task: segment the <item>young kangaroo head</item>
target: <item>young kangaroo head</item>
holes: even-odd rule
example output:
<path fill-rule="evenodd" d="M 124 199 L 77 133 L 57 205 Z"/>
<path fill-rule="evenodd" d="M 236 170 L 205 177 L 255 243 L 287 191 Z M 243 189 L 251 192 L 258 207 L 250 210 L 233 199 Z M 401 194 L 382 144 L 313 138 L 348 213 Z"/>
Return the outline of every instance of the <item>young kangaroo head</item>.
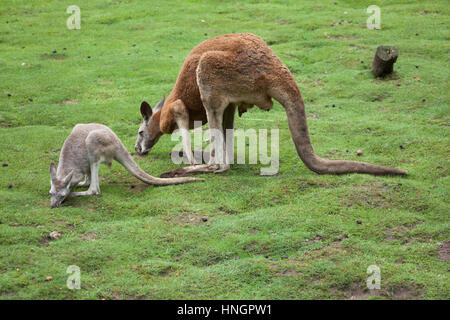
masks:
<path fill-rule="evenodd" d="M 70 187 L 71 182 L 73 175 L 73 170 L 66 176 L 60 180 L 57 176 L 57 172 L 55 164 L 51 162 L 50 168 L 51 184 L 51 188 L 49 192 L 51 199 L 51 208 L 59 207 L 61 204 L 71 192 Z"/>
<path fill-rule="evenodd" d="M 135 149 L 138 154 L 141 155 L 147 154 L 157 142 L 163 133 L 160 129 L 159 121 L 160 123 L 160 112 L 164 104 L 165 98 L 163 97 L 153 110 L 147 102 L 142 102 L 140 107 L 140 111 L 143 118 L 143 122 L 140 127 L 138 133 L 138 137 L 135 145 Z"/>

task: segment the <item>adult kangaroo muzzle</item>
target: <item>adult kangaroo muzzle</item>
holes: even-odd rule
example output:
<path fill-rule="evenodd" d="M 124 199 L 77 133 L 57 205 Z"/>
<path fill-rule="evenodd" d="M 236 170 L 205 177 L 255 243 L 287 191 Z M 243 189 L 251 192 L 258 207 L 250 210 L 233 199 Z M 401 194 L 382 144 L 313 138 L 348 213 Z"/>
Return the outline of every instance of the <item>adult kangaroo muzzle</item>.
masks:
<path fill-rule="evenodd" d="M 209 122 L 209 128 L 221 133 L 234 128 L 234 116 L 237 108 L 240 115 L 255 105 L 264 110 L 270 110 L 273 104 L 272 98 L 278 101 L 285 109 L 292 138 L 298 154 L 307 167 L 313 171 L 320 174 L 366 173 L 376 175 L 407 175 L 406 171 L 362 162 L 339 160 L 326 160 L 315 154 L 310 141 L 303 99 L 293 76 L 289 70 L 259 36 L 247 34 L 228 34 L 209 39 L 197 45 L 186 58 L 174 87 L 166 100 L 161 102 L 153 111 L 141 106 L 141 113 L 144 120 L 138 132 L 142 137 L 149 136 L 152 147 L 163 133 L 169 134 L 179 127 L 183 141 L 183 150 L 192 165 L 163 174 L 165 177 L 190 175 L 195 173 L 222 172 L 229 169 L 230 165 L 223 162 L 212 154 L 208 164 L 195 165 L 191 147 L 190 136 L 188 130 L 193 128 L 195 121 Z M 212 150 L 224 149 L 223 138 L 212 141 Z M 141 138 L 141 145 L 136 147 L 139 154 L 147 152 L 152 148 L 145 149 Z"/>

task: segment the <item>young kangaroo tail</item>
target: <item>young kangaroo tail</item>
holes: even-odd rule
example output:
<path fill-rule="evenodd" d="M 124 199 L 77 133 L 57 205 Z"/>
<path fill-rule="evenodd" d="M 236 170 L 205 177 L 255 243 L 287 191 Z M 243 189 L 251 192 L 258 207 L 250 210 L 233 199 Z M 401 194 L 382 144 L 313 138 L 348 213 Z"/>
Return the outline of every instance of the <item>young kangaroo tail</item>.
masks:
<path fill-rule="evenodd" d="M 292 76 L 288 77 L 284 74 L 286 81 L 277 89 L 271 90 L 271 96 L 282 104 L 286 112 L 291 133 L 298 155 L 309 169 L 320 174 L 333 174 L 356 173 L 363 173 L 377 175 L 407 175 L 406 171 L 393 168 L 375 165 L 363 162 L 340 160 L 326 160 L 316 155 L 310 142 L 304 104 L 299 90 Z"/>
<path fill-rule="evenodd" d="M 158 178 L 151 176 L 143 171 L 135 162 L 129 153 L 122 144 L 119 151 L 114 158 L 120 163 L 133 175 L 137 178 L 145 183 L 152 185 L 162 186 L 167 185 L 181 184 L 191 182 L 200 181 L 204 181 L 204 179 L 198 178 L 185 177 L 169 178 Z"/>

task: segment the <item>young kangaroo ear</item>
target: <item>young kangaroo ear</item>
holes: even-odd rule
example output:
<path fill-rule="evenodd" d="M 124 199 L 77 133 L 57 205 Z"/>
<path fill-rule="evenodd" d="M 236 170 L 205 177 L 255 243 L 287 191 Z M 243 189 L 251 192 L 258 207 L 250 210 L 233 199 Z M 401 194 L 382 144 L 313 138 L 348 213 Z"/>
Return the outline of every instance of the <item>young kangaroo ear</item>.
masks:
<path fill-rule="evenodd" d="M 142 116 L 145 121 L 149 120 L 152 115 L 152 110 L 150 105 L 145 101 L 144 101 L 141 103 L 140 110 Z"/>
<path fill-rule="evenodd" d="M 50 173 L 51 179 L 52 181 L 56 179 L 56 172 L 57 172 L 55 164 L 52 162 L 50 165 Z"/>
<path fill-rule="evenodd" d="M 75 171 L 71 170 L 69 174 L 63 179 L 63 184 L 65 185 L 69 185 L 71 181 L 73 176 L 73 172 Z"/>
<path fill-rule="evenodd" d="M 156 112 L 162 109 L 163 106 L 165 101 L 165 97 L 163 96 L 162 98 L 155 107 L 154 110 L 154 112 Z"/>

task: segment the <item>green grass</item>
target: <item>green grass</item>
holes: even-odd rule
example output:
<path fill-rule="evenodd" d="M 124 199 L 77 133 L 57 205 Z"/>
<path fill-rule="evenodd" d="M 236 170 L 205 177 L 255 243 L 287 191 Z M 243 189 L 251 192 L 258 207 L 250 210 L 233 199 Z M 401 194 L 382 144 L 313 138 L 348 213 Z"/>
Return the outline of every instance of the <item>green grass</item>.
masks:
<path fill-rule="evenodd" d="M 450 299 L 449 263 L 440 259 L 437 243 L 450 240 L 449 189 L 449 10 L 448 1 L 289 1 L 154 1 L 76 1 L 81 10 L 81 30 L 66 29 L 66 2 L 56 1 L 2 1 L 0 9 L 0 162 L 10 166 L 0 168 L 0 299 L 114 299 L 118 298 L 177 299 L 316 299 L 383 298 Z M 318 154 L 326 158 L 360 160 L 409 170 L 406 178 L 362 175 L 322 176 L 309 171 L 297 156 L 289 134 L 285 112 L 278 102 L 269 113 L 255 108 L 236 120 L 236 128 L 280 128 L 280 171 L 276 177 L 259 177 L 260 165 L 234 165 L 226 174 L 204 176 L 207 182 L 158 188 L 144 186 L 116 162 L 111 169 L 101 166 L 101 196 L 72 199 L 59 209 L 49 209 L 49 163 L 58 161 L 60 147 L 76 123 L 100 122 L 111 127 L 132 152 L 140 121 L 139 106 L 144 98 L 153 105 L 171 90 L 184 58 L 196 44 L 212 36 L 234 32 L 252 32 L 264 38 L 293 72 L 306 103 L 313 146 Z M 137 163 L 153 176 L 177 167 L 168 155 L 176 143 L 165 135 L 147 157 L 136 157 Z M 395 45 L 400 51 L 394 74 L 386 79 L 374 79 L 370 72 L 371 61 L 377 45 Z M 366 8 L 373 3 L 381 6 L 382 30 L 366 30 Z M 374 264 L 381 268 L 381 291 L 370 292 L 366 289 L 367 267 Z M 81 268 L 81 290 L 68 290 L 66 269 L 71 264 Z M 50 231 L 60 231 L 62 239 L 47 240 Z M 365 153 L 360 157 L 355 156 L 359 148 Z M 333 239 L 348 235 L 339 242 Z"/>

